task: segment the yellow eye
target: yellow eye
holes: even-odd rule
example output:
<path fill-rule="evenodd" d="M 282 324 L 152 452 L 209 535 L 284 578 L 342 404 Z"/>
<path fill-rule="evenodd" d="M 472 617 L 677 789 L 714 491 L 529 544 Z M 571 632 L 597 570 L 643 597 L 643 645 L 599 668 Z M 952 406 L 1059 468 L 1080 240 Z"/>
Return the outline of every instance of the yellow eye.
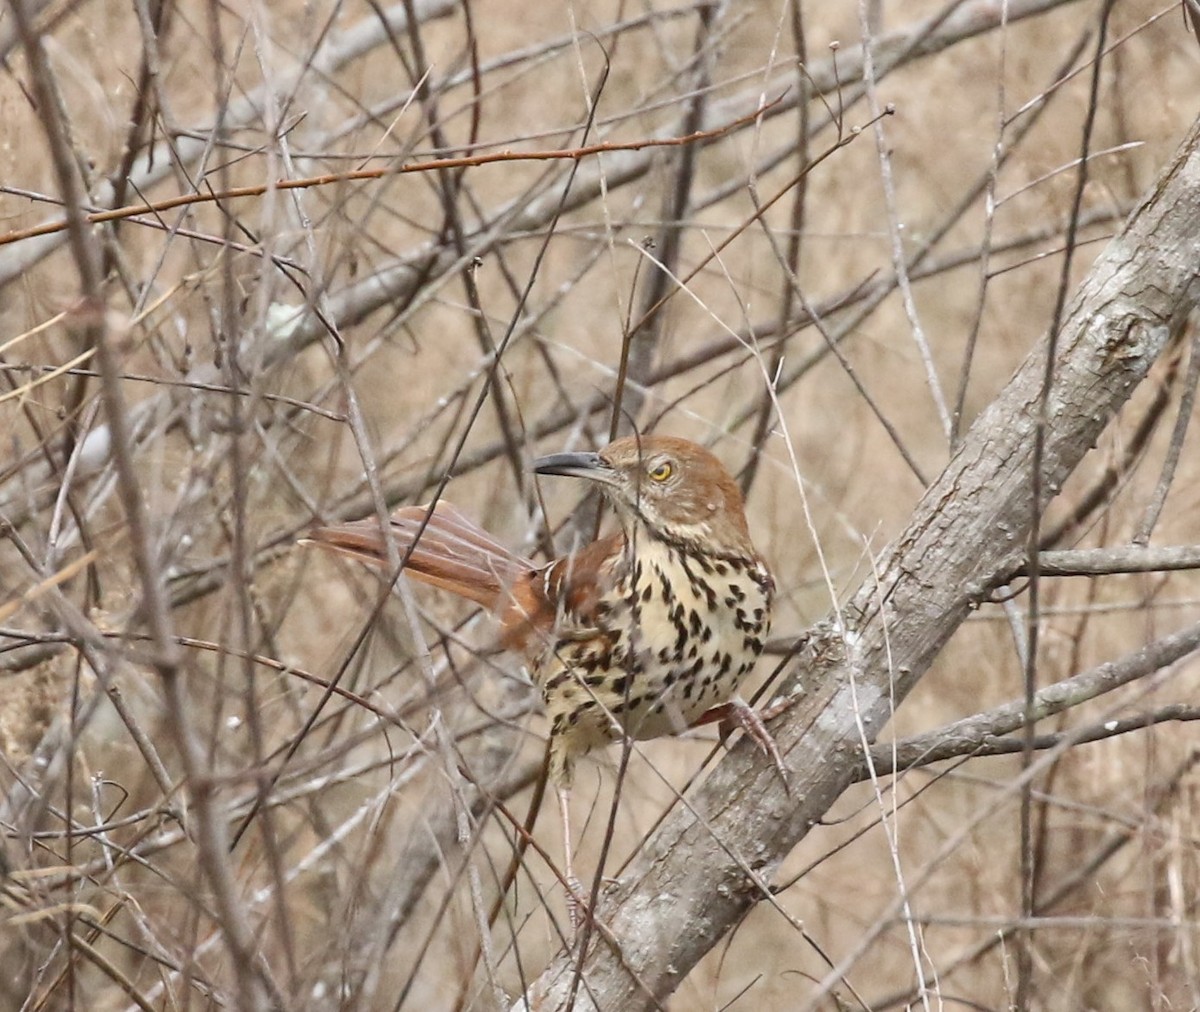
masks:
<path fill-rule="evenodd" d="M 669 462 L 663 461 L 651 469 L 648 473 L 650 478 L 656 482 L 664 482 L 672 476 L 673 472 L 673 467 Z"/>

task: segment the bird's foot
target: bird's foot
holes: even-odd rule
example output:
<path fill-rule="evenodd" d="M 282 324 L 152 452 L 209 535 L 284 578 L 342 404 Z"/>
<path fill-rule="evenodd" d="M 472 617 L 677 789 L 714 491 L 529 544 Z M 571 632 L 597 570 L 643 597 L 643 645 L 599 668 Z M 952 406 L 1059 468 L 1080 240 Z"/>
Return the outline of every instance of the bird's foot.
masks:
<path fill-rule="evenodd" d="M 772 762 L 788 793 L 790 794 L 788 772 L 776 743 L 758 713 L 739 696 L 726 703 L 712 708 L 701 717 L 697 724 L 717 722 L 720 739 L 724 744 L 733 731 L 740 728 L 751 738 Z M 775 716 L 778 711 L 768 712 L 768 718 Z"/>
<path fill-rule="evenodd" d="M 795 702 L 798 697 L 794 694 L 792 695 L 784 695 L 778 696 L 764 706 L 758 714 L 762 721 L 768 721 L 773 719 L 788 710 Z"/>
<path fill-rule="evenodd" d="M 576 949 L 584 944 L 593 945 L 597 937 L 605 939 L 609 945 L 619 950 L 619 945 L 612 930 L 598 915 L 598 906 L 592 906 L 590 893 L 577 878 L 563 876 L 567 889 L 567 910 L 571 931 L 567 944 L 569 948 Z M 605 876 L 601 881 L 605 891 L 615 888 L 620 883 L 618 879 Z"/>

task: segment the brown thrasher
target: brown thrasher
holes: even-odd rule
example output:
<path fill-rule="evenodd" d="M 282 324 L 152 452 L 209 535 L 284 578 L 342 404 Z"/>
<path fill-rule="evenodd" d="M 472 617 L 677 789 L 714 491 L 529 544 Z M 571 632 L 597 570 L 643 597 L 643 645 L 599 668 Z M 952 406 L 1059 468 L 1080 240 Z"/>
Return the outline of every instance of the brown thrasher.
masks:
<path fill-rule="evenodd" d="M 563 822 L 565 869 L 575 919 L 578 888 L 573 875 L 567 802 L 574 760 L 594 747 L 628 736 L 641 741 L 718 720 L 727 732 L 734 724 L 749 732 L 784 774 L 783 762 L 761 720 L 737 693 L 739 683 L 759 658 L 769 626 L 774 580 L 751 543 L 740 490 L 722 464 L 706 449 L 688 440 L 662 436 L 620 438 L 599 452 L 553 453 L 534 462 L 537 474 L 578 477 L 600 484 L 615 508 L 621 531 L 543 566 L 510 552 L 449 503 L 399 508 L 390 518 L 388 535 L 408 575 L 478 603 L 500 617 L 502 646 L 525 655 L 550 719 L 549 776 L 557 790 Z M 312 530 L 310 541 L 379 566 L 388 566 L 388 546 L 376 517 Z"/>

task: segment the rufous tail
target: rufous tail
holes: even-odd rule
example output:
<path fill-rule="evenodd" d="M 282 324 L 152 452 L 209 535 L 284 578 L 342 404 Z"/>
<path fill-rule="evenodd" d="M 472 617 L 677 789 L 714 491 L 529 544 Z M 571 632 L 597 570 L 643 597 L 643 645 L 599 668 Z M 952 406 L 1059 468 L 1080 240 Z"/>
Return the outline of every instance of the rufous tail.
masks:
<path fill-rule="evenodd" d="M 407 558 L 404 571 L 412 578 L 454 593 L 498 613 L 509 605 L 514 585 L 528 578 L 535 565 L 529 560 L 519 556 L 494 539 L 452 504 L 441 501 L 430 511 L 430 506 L 410 506 L 397 509 L 389 519 L 389 530 L 399 559 Z M 389 566 L 387 546 L 376 518 L 370 517 L 362 520 L 313 529 L 304 540 L 381 567 Z"/>

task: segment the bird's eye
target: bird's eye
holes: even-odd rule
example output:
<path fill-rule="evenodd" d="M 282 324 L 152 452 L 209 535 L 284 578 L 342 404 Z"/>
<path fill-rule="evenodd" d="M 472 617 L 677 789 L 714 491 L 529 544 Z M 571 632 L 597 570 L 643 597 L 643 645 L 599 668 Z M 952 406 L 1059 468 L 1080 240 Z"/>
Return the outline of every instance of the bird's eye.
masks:
<path fill-rule="evenodd" d="M 672 476 L 673 472 L 673 468 L 670 462 L 664 461 L 658 464 L 647 472 L 650 478 L 656 482 L 664 482 Z"/>

